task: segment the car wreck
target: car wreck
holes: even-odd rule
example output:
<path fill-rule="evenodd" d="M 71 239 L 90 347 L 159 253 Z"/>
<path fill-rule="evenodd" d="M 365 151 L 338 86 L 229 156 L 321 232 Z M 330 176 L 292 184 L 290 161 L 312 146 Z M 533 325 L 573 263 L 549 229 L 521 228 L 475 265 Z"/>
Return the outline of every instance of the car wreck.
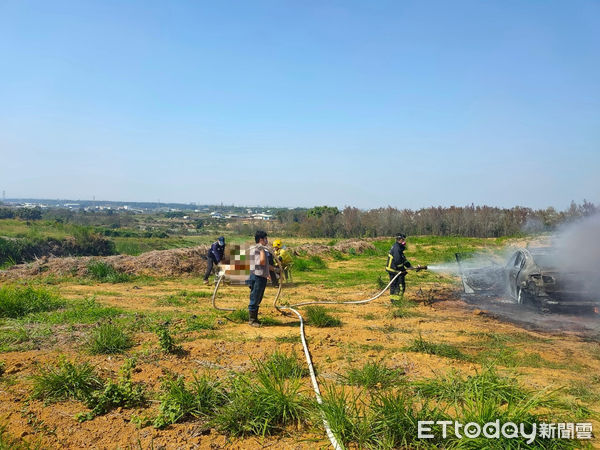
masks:
<path fill-rule="evenodd" d="M 523 248 L 515 250 L 503 265 L 490 260 L 488 265 L 469 266 L 469 258 L 457 252 L 456 256 L 465 294 L 505 295 L 516 303 L 537 306 L 544 312 L 559 308 L 564 309 L 588 310 L 598 312 L 600 295 L 600 285 L 597 274 L 591 271 L 579 269 L 575 270 L 562 266 L 556 252 L 550 247 L 541 248 Z"/>

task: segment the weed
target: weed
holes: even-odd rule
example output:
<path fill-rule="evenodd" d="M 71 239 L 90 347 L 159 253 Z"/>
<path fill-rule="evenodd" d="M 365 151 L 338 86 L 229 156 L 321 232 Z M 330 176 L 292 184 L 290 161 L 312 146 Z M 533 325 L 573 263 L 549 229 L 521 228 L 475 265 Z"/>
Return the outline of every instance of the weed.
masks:
<path fill-rule="evenodd" d="M 87 343 L 87 348 L 90 353 L 95 354 L 110 354 L 121 353 L 133 346 L 132 338 L 118 326 L 111 323 L 104 323 L 97 327 L 92 333 Z"/>
<path fill-rule="evenodd" d="M 241 323 L 248 322 L 249 318 L 249 313 L 247 309 L 241 309 L 232 312 L 227 316 L 230 320 L 236 323 Z"/>
<path fill-rule="evenodd" d="M 139 406 L 143 406 L 146 402 L 144 385 L 132 382 L 131 377 L 131 371 L 135 366 L 135 360 L 130 360 L 121 367 L 119 374 L 119 379 L 115 382 L 110 380 L 105 383 L 103 389 L 98 391 L 93 392 L 85 399 L 86 405 L 92 411 L 85 413 L 80 413 L 75 417 L 81 422 L 92 419 L 97 416 L 102 415 L 117 407 L 122 407 L 129 408 Z"/>
<path fill-rule="evenodd" d="M 159 339 L 159 344 L 161 348 L 164 352 L 174 354 L 179 353 L 183 350 L 181 346 L 176 344 L 173 338 L 170 334 L 167 325 L 157 327 L 156 333 Z"/>
<path fill-rule="evenodd" d="M 465 377 L 454 370 L 446 375 L 420 381 L 416 381 L 413 385 L 418 393 L 426 397 L 432 397 L 454 403 L 459 403 L 463 401 L 468 394 L 475 392 L 483 392 L 487 397 L 492 397 L 503 403 L 512 403 L 525 399 L 530 393 L 522 389 L 515 378 L 502 376 L 497 373 L 496 369 L 492 366 L 486 366 L 482 371 L 478 372 L 474 375 Z"/>
<path fill-rule="evenodd" d="M 29 315 L 24 320 L 31 323 L 63 324 L 68 323 L 75 324 L 92 323 L 96 323 L 104 319 L 111 319 L 124 314 L 123 310 L 113 307 L 106 307 L 98 303 L 93 295 L 81 301 L 70 301 L 66 303 L 66 307 L 56 311 L 42 312 Z"/>
<path fill-rule="evenodd" d="M 377 318 L 374 314 L 370 313 L 366 314 L 361 317 L 366 320 L 375 320 Z"/>
<path fill-rule="evenodd" d="M 296 258 L 294 260 L 294 270 L 300 272 L 312 271 L 317 270 L 326 269 L 327 265 L 323 259 L 317 255 L 312 255 L 308 259 Z"/>
<path fill-rule="evenodd" d="M 208 298 L 212 297 L 212 293 L 207 291 L 194 291 L 190 292 L 190 291 L 183 290 L 178 292 L 178 295 L 183 297 L 198 298 Z"/>
<path fill-rule="evenodd" d="M 375 431 L 373 427 L 372 417 L 364 403 L 359 400 L 359 394 L 352 395 L 343 388 L 338 388 L 332 385 L 327 385 L 324 390 L 323 401 L 318 407 L 319 411 L 329 424 L 338 442 L 345 446 L 351 442 L 356 443 L 359 448 L 363 448 L 372 444 L 372 436 Z"/>
<path fill-rule="evenodd" d="M 34 398 L 52 402 L 70 399 L 83 401 L 90 397 L 92 392 L 102 386 L 101 380 L 96 374 L 92 366 L 86 363 L 79 364 L 70 362 L 65 359 L 60 359 L 57 365 L 53 365 L 40 368 L 37 374 L 32 375 L 33 384 L 32 397 Z"/>
<path fill-rule="evenodd" d="M 337 318 L 329 314 L 325 308 L 321 306 L 308 306 L 306 309 L 307 321 L 308 323 L 317 327 L 334 327 L 341 326 L 341 321 Z"/>
<path fill-rule="evenodd" d="M 44 311 L 50 311 L 58 309 L 64 306 L 65 302 L 56 295 L 49 291 L 43 288 L 35 288 L 28 286 L 23 287 L 19 286 L 5 286 L 0 288 L 0 318 L 4 317 L 11 318 L 19 318 L 29 314 Z"/>
<path fill-rule="evenodd" d="M 93 261 L 88 264 L 87 269 L 88 276 L 93 279 L 100 282 L 118 283 L 131 281 L 133 277 L 125 273 L 118 271 L 111 265 L 102 261 Z"/>
<path fill-rule="evenodd" d="M 367 362 L 360 368 L 351 368 L 348 372 L 342 379 L 349 385 L 360 386 L 370 389 L 383 389 L 403 383 L 403 378 L 404 372 L 401 370 L 389 368 L 382 364 L 377 362 Z"/>
<path fill-rule="evenodd" d="M 221 431 L 234 436 L 251 435 L 269 435 L 281 430 L 290 425 L 300 426 L 307 418 L 309 401 L 300 393 L 300 378 L 296 377 L 288 378 L 282 378 L 280 371 L 272 372 L 269 367 L 261 363 L 256 363 L 257 372 L 255 376 L 239 375 L 234 379 L 228 402 L 217 413 L 214 420 L 216 427 Z"/>
<path fill-rule="evenodd" d="M 436 343 L 425 341 L 420 333 L 418 338 L 414 339 L 410 346 L 405 349 L 408 351 L 424 353 L 462 360 L 469 360 L 468 356 L 464 354 L 457 348 L 449 344 L 441 343 Z"/>
<path fill-rule="evenodd" d="M 264 370 L 271 372 L 275 377 L 282 378 L 290 378 L 307 376 L 309 372 L 307 368 L 299 362 L 297 356 L 294 351 L 290 356 L 278 351 L 275 351 L 264 361 L 257 363 L 261 371 Z"/>
<path fill-rule="evenodd" d="M 283 336 L 279 336 L 275 337 L 275 341 L 278 343 L 297 343 L 301 341 L 301 340 L 299 335 L 285 335 Z"/>
<path fill-rule="evenodd" d="M 191 417 L 210 417 L 218 407 L 225 403 L 227 397 L 220 383 L 209 376 L 197 377 L 194 373 L 194 381 L 187 387 L 183 377 L 169 377 L 163 381 L 163 393 L 159 410 L 159 414 L 154 421 L 154 426 L 158 428 L 163 428 L 170 424 L 176 423 Z"/>
<path fill-rule="evenodd" d="M 186 321 L 187 327 L 187 331 L 192 331 L 213 330 L 216 328 L 213 320 L 211 319 L 192 317 L 188 317 Z"/>

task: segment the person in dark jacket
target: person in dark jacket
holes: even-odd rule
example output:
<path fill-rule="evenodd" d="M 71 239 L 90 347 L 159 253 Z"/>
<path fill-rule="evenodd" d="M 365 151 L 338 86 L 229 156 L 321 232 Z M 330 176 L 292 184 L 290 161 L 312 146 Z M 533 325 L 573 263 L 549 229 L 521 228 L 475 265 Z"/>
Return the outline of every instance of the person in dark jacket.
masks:
<path fill-rule="evenodd" d="M 221 236 L 212 244 L 210 249 L 207 255 L 207 267 L 206 272 L 204 278 L 204 284 L 208 284 L 208 280 L 211 273 L 214 265 L 219 263 L 223 259 L 225 248 L 225 237 Z"/>
<path fill-rule="evenodd" d="M 396 236 L 396 241 L 389 251 L 386 269 L 391 281 L 399 272 L 400 274 L 390 286 L 390 299 L 392 302 L 401 300 L 405 291 L 405 281 L 406 269 L 411 267 L 410 262 L 405 258 L 404 251 L 406 248 L 406 235 L 399 233 Z"/>

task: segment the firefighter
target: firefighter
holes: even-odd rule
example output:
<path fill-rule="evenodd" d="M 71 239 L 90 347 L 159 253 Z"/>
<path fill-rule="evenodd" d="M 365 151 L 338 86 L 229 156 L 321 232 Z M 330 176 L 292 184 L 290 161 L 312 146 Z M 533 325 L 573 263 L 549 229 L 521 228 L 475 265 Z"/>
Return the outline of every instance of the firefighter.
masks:
<path fill-rule="evenodd" d="M 406 270 L 412 266 L 405 256 L 404 251 L 406 248 L 406 235 L 399 232 L 396 236 L 396 241 L 389 251 L 386 269 L 391 281 L 399 272 L 400 274 L 390 286 L 390 298 L 391 302 L 402 300 L 405 290 L 405 280 Z"/>
<path fill-rule="evenodd" d="M 291 266 L 293 261 L 290 252 L 286 248 L 282 246 L 282 243 L 280 239 L 276 239 L 273 243 L 274 252 L 281 266 L 283 276 L 286 282 L 290 279 L 291 273 Z"/>
<path fill-rule="evenodd" d="M 209 277 L 212 271 L 214 265 L 218 264 L 223 259 L 225 248 L 225 238 L 221 235 L 211 246 L 207 254 L 207 269 L 205 273 L 204 280 L 204 284 L 209 284 Z"/>

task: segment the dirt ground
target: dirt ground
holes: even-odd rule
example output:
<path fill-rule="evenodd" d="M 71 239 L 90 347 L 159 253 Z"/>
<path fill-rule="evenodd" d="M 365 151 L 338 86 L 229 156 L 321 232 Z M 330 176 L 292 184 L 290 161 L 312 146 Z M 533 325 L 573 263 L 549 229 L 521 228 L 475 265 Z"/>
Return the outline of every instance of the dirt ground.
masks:
<path fill-rule="evenodd" d="M 410 352 L 403 350 L 420 332 L 424 339 L 456 345 L 466 353 L 474 354 L 482 348 L 480 336 L 484 333 L 521 337 L 515 345 L 522 354 L 536 352 L 544 363 L 537 366 L 508 368 L 511 373 L 516 373 L 524 386 L 539 390 L 588 380 L 590 374 L 600 374 L 599 320 L 595 317 L 583 323 L 576 316 L 569 319 L 580 327 L 560 327 L 564 318 L 541 318 L 536 313 L 505 315 L 492 299 L 463 301 L 456 285 L 417 285 L 408 278 L 407 298 L 417 304 L 414 317 L 393 318 L 387 294 L 368 304 L 327 306 L 342 322 L 342 327 L 326 328 L 307 327 L 307 338 L 320 381 L 331 381 L 351 367 L 360 366 L 369 360 L 384 361 L 388 367 L 403 368 L 410 380 L 427 377 L 453 369 L 472 374 L 479 368 L 479 364 L 426 354 Z M 73 360 L 91 362 L 103 375 L 114 376 L 128 355 L 92 356 L 82 352 L 82 330 L 67 327 L 57 329 L 54 339 L 34 350 L 1 354 L 7 369 L 0 386 L 0 419 L 12 436 L 49 448 L 145 449 L 222 448 L 279 448 L 302 449 L 327 448 L 329 444 L 322 429 L 295 431 L 279 437 L 230 439 L 193 421 L 172 425 L 161 431 L 151 427 L 138 428 L 131 420 L 132 415 L 156 414 L 159 401 L 153 400 L 149 410 L 118 409 L 80 425 L 73 417 L 86 408 L 79 402 L 65 402 L 48 405 L 29 398 L 32 374 L 38 366 L 53 362 L 62 354 Z M 278 324 L 254 328 L 227 320 L 224 313 L 216 315 L 217 329 L 181 333 L 177 335 L 185 351 L 183 356 L 166 355 L 158 350 L 156 335 L 150 331 L 136 334 L 136 346 L 128 353 L 137 355 L 138 363 L 132 379 L 145 382 L 149 390 L 159 391 L 161 377 L 170 371 L 190 377 L 193 372 L 211 371 L 221 377 L 227 377 L 230 372 L 250 369 L 252 358 L 260 358 L 276 350 L 294 351 L 302 358 L 302 348 L 300 342 L 290 342 L 299 332 L 298 319 L 281 315 L 271 306 L 276 290 L 268 287 L 260 314 L 277 319 Z M 98 302 L 141 313 L 181 311 L 207 317 L 215 314 L 208 296 L 181 306 L 161 306 L 156 300 L 182 291 L 211 293 L 213 287 L 201 285 L 201 279 L 189 277 L 140 285 L 133 283 L 80 285 L 73 281 L 60 284 L 60 295 L 75 300 L 95 295 Z M 377 290 L 369 287 L 331 288 L 325 284 L 298 283 L 284 287 L 282 301 L 293 303 L 311 300 L 358 300 L 370 297 Z M 242 309 L 247 306 L 248 288 L 241 286 L 226 286 L 218 293 L 219 306 Z M 305 378 L 306 394 L 312 396 L 310 381 Z M 593 421 L 595 431 L 600 429 L 600 423 Z M 174 319 L 172 325 L 176 327 L 179 319 Z"/>

